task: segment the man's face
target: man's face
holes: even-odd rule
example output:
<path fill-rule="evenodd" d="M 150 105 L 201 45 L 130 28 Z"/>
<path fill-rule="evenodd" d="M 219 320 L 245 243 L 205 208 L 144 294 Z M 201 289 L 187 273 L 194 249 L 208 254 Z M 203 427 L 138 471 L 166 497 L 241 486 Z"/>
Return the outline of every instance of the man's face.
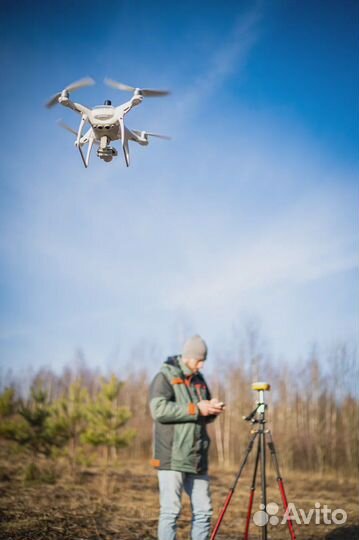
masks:
<path fill-rule="evenodd" d="M 204 364 L 204 360 L 192 359 L 185 359 L 185 362 L 188 367 L 193 373 L 197 373 L 202 369 Z"/>

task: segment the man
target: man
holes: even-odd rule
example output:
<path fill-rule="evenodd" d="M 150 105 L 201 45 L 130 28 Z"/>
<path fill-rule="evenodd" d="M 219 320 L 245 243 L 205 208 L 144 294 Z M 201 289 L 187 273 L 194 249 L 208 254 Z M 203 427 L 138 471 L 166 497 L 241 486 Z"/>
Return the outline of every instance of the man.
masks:
<path fill-rule="evenodd" d="M 183 488 L 191 499 L 192 517 L 192 540 L 205 540 L 209 539 L 212 509 L 209 486 L 208 461 L 209 438 L 207 432 L 206 424 L 214 420 L 224 409 L 224 404 L 211 397 L 207 384 L 200 372 L 207 357 L 207 345 L 200 336 L 196 335 L 186 341 L 184 345 L 182 355 L 169 357 L 153 380 L 150 389 L 150 408 L 154 423 L 154 458 L 151 464 L 158 469 L 160 496 L 160 515 L 158 533 L 158 540 L 176 540 L 176 523 L 181 510 L 181 497 Z"/>

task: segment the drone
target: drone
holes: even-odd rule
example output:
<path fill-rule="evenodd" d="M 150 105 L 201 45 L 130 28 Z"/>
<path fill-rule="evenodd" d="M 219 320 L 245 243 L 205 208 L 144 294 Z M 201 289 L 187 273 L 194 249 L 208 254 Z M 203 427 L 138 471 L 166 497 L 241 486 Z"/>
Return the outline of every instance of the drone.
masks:
<path fill-rule="evenodd" d="M 50 109 L 55 105 L 60 104 L 80 114 L 81 120 L 77 131 L 61 121 L 59 125 L 76 136 L 75 145 L 79 150 L 84 166 L 88 167 L 92 148 L 94 144 L 98 146 L 97 156 L 105 162 L 111 162 L 113 158 L 118 155 L 117 150 L 111 145 L 113 141 L 121 140 L 126 166 L 130 165 L 129 140 L 144 146 L 149 145 L 149 137 L 156 137 L 169 140 L 171 137 L 150 132 L 131 129 L 125 126 L 124 117 L 132 108 L 139 105 L 145 97 L 161 97 L 169 94 L 168 90 L 154 90 L 137 88 L 105 78 L 105 84 L 122 91 L 134 92 L 130 100 L 116 107 L 113 106 L 110 100 L 105 100 L 104 104 L 90 108 L 70 100 L 70 93 L 82 88 L 96 84 L 92 78 L 87 77 L 69 85 L 55 95 L 47 102 L 46 107 Z M 89 129 L 83 134 L 86 124 L 90 125 Z M 88 144 L 86 158 L 83 150 Z"/>

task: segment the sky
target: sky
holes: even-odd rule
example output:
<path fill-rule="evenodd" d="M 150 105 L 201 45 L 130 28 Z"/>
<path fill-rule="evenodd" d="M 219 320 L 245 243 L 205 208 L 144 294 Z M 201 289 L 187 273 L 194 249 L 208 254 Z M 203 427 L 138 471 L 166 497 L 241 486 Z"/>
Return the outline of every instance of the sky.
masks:
<path fill-rule="evenodd" d="M 57 371 L 74 361 L 80 349 L 90 365 L 105 369 L 124 369 L 131 362 L 145 366 L 155 355 L 159 364 L 166 355 L 180 352 L 184 337 L 198 332 L 208 341 L 211 363 L 248 327 L 256 327 L 265 345 L 266 355 L 296 363 L 306 356 L 316 342 L 325 350 L 341 341 L 356 343 L 358 326 L 358 50 L 359 4 L 355 0 L 306 2 L 291 0 L 216 2 L 109 1 L 102 5 L 91 0 L 55 3 L 1 1 L 0 63 L 3 74 L 0 93 L 3 140 L 0 150 L 0 368 L 18 375 L 45 365 Z M 171 135 L 171 141 L 153 139 L 148 147 L 131 146 L 131 167 L 126 169 L 121 153 L 110 165 L 93 155 L 89 169 L 84 169 L 71 135 L 55 124 L 60 118 L 77 129 L 79 116 L 59 105 L 49 111 L 43 105 L 53 94 L 83 76 L 92 76 L 98 84 L 78 91 L 73 99 L 92 107 L 108 99 L 119 105 L 131 96 L 102 84 L 105 76 L 138 87 L 171 89 L 168 98 L 147 99 L 126 117 L 127 126 Z"/>

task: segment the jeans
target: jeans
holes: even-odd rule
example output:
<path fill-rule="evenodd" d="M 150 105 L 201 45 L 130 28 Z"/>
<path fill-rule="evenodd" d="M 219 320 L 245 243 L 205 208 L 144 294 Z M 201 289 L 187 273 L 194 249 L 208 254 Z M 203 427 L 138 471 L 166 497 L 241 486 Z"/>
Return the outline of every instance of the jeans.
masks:
<path fill-rule="evenodd" d="M 208 540 L 210 533 L 212 510 L 211 499 L 209 485 L 209 478 L 207 474 L 199 475 L 168 470 L 159 470 L 158 473 L 160 493 L 160 516 L 158 530 L 158 540 L 176 540 L 176 523 L 181 511 L 181 497 L 183 488 L 190 498 L 192 513 L 192 531 L 191 536 L 192 540 Z"/>

